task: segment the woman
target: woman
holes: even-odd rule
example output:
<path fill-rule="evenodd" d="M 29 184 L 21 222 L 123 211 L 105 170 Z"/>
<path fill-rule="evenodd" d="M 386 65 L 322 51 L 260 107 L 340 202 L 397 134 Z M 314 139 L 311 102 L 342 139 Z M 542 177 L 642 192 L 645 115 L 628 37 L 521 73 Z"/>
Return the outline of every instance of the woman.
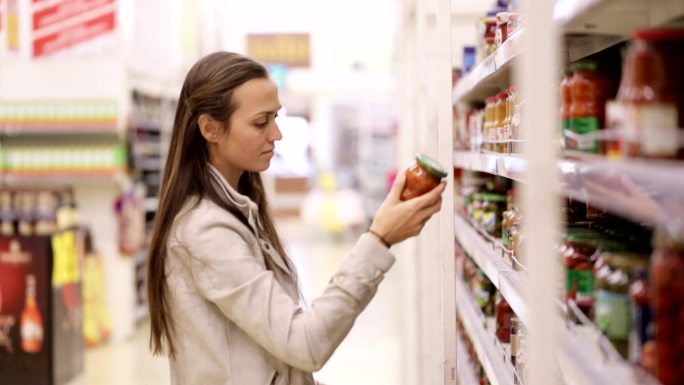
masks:
<path fill-rule="evenodd" d="M 150 345 L 154 354 L 169 354 L 172 384 L 205 385 L 285 385 L 315 384 L 311 373 L 320 369 L 349 331 L 355 319 L 374 295 L 378 285 L 394 260 L 388 249 L 391 245 L 419 233 L 426 221 L 439 210 L 444 183 L 425 195 L 406 202 L 398 200 L 405 177 L 400 176 L 373 221 L 368 234 L 362 235 L 321 296 L 314 300 L 310 309 L 300 308 L 296 272 L 283 247 L 269 214 L 260 172 L 267 169 L 274 153 L 274 143 L 283 138 L 275 121 L 280 105 L 276 88 L 264 67 L 252 60 L 234 53 L 218 52 L 203 58 L 190 69 L 181 90 L 150 249 L 148 287 L 151 327 Z"/>

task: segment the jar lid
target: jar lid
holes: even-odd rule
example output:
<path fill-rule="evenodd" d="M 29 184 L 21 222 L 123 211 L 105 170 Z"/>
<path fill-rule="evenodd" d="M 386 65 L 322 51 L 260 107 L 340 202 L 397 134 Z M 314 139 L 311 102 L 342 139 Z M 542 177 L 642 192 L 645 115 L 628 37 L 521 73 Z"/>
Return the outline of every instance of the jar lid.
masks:
<path fill-rule="evenodd" d="M 634 32 L 634 38 L 639 40 L 654 41 L 679 40 L 684 40 L 684 28 L 653 28 L 649 29 L 644 29 L 638 30 Z"/>
<path fill-rule="evenodd" d="M 436 178 L 441 179 L 447 176 L 447 173 L 441 165 L 435 160 L 423 154 L 420 153 L 416 155 L 416 160 L 419 164 L 427 169 L 429 173 L 436 177 Z"/>
<path fill-rule="evenodd" d="M 565 239 L 569 242 L 584 245 L 596 246 L 597 248 L 600 243 L 600 239 L 596 233 L 588 231 L 579 231 L 575 232 L 569 232 L 565 235 Z"/>
<path fill-rule="evenodd" d="M 574 71 L 596 71 L 597 69 L 597 63 L 593 61 L 579 61 L 581 62 L 573 63 L 572 67 Z"/>
<path fill-rule="evenodd" d="M 485 194 L 480 194 L 482 195 L 482 199 L 489 202 L 504 202 L 508 199 L 506 195 L 487 193 L 483 193 Z"/>

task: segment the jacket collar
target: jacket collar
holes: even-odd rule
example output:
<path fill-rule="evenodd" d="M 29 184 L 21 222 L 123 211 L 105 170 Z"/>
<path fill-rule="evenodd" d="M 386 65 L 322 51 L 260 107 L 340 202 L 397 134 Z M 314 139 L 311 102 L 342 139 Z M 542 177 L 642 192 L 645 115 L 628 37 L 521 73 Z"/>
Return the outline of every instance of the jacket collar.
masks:
<path fill-rule="evenodd" d="M 232 187 L 218 170 L 212 165 L 208 163 L 209 170 L 212 176 L 212 183 L 221 198 L 227 203 L 235 207 L 246 217 L 251 228 L 255 235 L 263 251 L 263 244 L 268 242 L 262 239 L 260 230 L 262 227 L 258 214 L 258 206 L 247 196 L 241 194 Z M 281 256 L 273 250 L 272 245 L 269 245 L 269 254 L 273 260 L 285 274 L 289 275 L 289 271 L 286 266 Z"/>
<path fill-rule="evenodd" d="M 254 232 L 258 234 L 259 227 L 258 216 L 258 206 L 247 196 L 241 194 L 232 187 L 218 170 L 213 165 L 208 164 L 209 169 L 212 176 L 212 183 L 219 194 L 219 196 L 232 206 L 237 208 L 248 220 L 249 224 Z"/>

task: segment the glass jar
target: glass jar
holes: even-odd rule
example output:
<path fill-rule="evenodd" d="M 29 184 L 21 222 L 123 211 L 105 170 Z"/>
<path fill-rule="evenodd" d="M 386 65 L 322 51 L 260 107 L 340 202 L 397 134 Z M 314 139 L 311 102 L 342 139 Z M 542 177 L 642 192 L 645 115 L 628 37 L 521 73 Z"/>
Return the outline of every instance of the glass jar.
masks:
<path fill-rule="evenodd" d="M 484 27 L 483 44 L 483 54 L 481 59 L 483 59 L 495 52 L 497 47 L 495 43 L 497 23 L 496 13 L 488 13 L 488 15 L 483 18 L 482 22 Z"/>
<path fill-rule="evenodd" d="M 644 354 L 649 344 L 653 344 L 655 336 L 655 328 L 650 299 L 648 275 L 647 269 L 641 269 L 636 271 L 634 280 L 630 286 L 629 290 L 632 315 L 633 331 L 630 336 L 629 351 L 629 361 L 640 366 L 653 373 L 655 369 L 652 362 L 648 360 L 648 354 Z"/>
<path fill-rule="evenodd" d="M 574 73 L 572 67 L 573 66 L 566 66 L 563 79 L 560 84 L 561 98 L 561 108 L 560 112 L 561 118 L 561 135 L 564 136 L 565 130 L 570 130 L 570 111 L 572 103 L 572 97 L 570 85 Z"/>
<path fill-rule="evenodd" d="M 497 142 L 495 148 L 496 152 L 502 153 L 505 152 L 505 144 L 501 142 L 506 141 L 505 132 L 505 122 L 507 110 L 508 97 L 506 92 L 502 92 L 497 95 L 496 114 L 496 140 Z"/>
<path fill-rule="evenodd" d="M 646 269 L 648 265 L 648 256 L 628 252 L 613 250 L 606 252 L 601 251 L 600 256 L 602 262 L 601 267 L 596 270 L 596 287 L 595 320 L 598 327 L 611 342 L 618 352 L 627 360 L 629 354 L 629 339 L 633 328 L 630 304 L 629 287 L 635 279 L 636 271 Z"/>
<path fill-rule="evenodd" d="M 505 195 L 499 194 L 488 193 L 481 195 L 483 202 L 483 207 L 481 223 L 485 232 L 494 237 L 499 238 L 501 237 L 502 214 L 505 209 L 506 197 Z"/>
<path fill-rule="evenodd" d="M 573 300 L 581 311 L 591 318 L 593 313 L 595 283 L 593 271 L 595 259 L 594 254 L 598 246 L 599 238 L 599 234 L 589 230 L 581 228 L 569 228 L 563 242 L 561 249 L 561 254 L 565 268 L 565 292 L 566 300 Z"/>
<path fill-rule="evenodd" d="M 507 40 L 508 36 L 509 18 L 510 12 L 500 12 L 496 14 L 497 26 L 495 37 L 495 43 L 498 48 L 500 46 Z"/>
<path fill-rule="evenodd" d="M 405 201 L 424 194 L 438 186 L 442 178 L 446 177 L 447 175 L 442 166 L 436 161 L 423 154 L 416 155 L 416 163 L 406 170 L 406 181 L 405 186 L 400 196 L 401 201 Z"/>
<path fill-rule="evenodd" d="M 495 112 L 494 108 L 495 104 L 495 97 L 489 97 L 485 99 L 484 121 L 483 126 L 483 138 L 484 140 L 483 149 L 488 151 L 492 151 L 492 128 L 494 124 Z"/>
<path fill-rule="evenodd" d="M 482 270 L 478 268 L 477 270 L 476 277 L 473 281 L 473 290 L 474 296 L 479 307 L 486 317 L 493 317 L 495 314 L 495 296 L 496 288 Z"/>
<path fill-rule="evenodd" d="M 510 134 L 512 140 L 518 140 L 522 138 L 521 132 L 522 112 L 522 103 L 520 99 L 519 90 L 517 86 L 510 86 L 508 93 L 508 97 L 510 104 L 510 109 L 509 113 L 511 116 L 511 136 Z M 518 145 L 512 141 L 510 151 L 514 153 L 520 153 L 521 151 Z"/>
<path fill-rule="evenodd" d="M 503 297 L 500 292 L 497 292 L 495 307 L 495 316 L 496 324 L 495 333 L 498 340 L 503 343 L 511 343 L 511 333 L 512 319 L 514 315 L 513 311 L 507 302 Z"/>
<path fill-rule="evenodd" d="M 619 138 L 619 153 L 624 156 L 633 156 L 667 158 L 674 158 L 683 154 L 679 147 L 679 134 L 684 119 L 678 116 L 684 111 L 678 111 L 678 105 L 683 109 L 682 72 L 683 60 L 679 57 L 684 46 L 684 29 L 647 29 L 634 32 L 634 40 L 627 51 L 616 103 L 611 103 L 609 113 L 610 126 L 617 131 Z"/>
<path fill-rule="evenodd" d="M 656 376 L 662 385 L 677 385 L 684 384 L 684 371 L 682 367 L 684 360 L 684 340 L 680 329 L 684 315 L 684 237 L 681 233 L 674 236 L 663 230 L 658 230 L 654 236 L 654 251 L 651 258 L 651 302 L 653 306 L 656 328 Z"/>
<path fill-rule="evenodd" d="M 598 71 L 597 63 L 592 61 L 584 61 L 573 64 L 574 73 L 569 86 L 572 102 L 568 111 L 570 118 L 569 130 L 580 137 L 570 137 L 566 135 L 566 148 L 581 151 L 595 153 L 600 152 L 600 143 L 595 136 L 604 126 L 606 97 L 608 84 L 605 78 Z"/>
<path fill-rule="evenodd" d="M 515 204 L 516 189 L 512 189 L 508 191 L 506 212 L 505 210 L 502 214 L 502 244 L 505 249 L 504 254 L 505 258 L 510 260 L 512 248 L 511 231 L 513 225 L 516 221 L 519 222 L 519 214 L 517 206 Z"/>

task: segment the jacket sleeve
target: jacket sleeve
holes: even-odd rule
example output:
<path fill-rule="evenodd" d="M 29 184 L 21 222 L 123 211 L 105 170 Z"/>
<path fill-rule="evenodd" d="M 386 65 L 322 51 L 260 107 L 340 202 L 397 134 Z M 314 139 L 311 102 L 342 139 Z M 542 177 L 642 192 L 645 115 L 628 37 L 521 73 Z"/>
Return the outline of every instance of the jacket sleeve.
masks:
<path fill-rule="evenodd" d="M 320 297 L 313 300 L 310 308 L 305 310 L 296 304 L 274 277 L 252 253 L 247 243 L 231 225 L 214 221 L 205 225 L 195 226 L 185 238 L 193 242 L 181 242 L 180 247 L 185 249 L 194 281 L 202 295 L 217 306 L 225 316 L 239 327 L 276 358 L 297 369 L 309 372 L 318 371 L 330 357 L 351 328 L 356 318 L 373 297 L 384 275 L 394 262 L 394 258 L 387 248 L 367 233 L 362 235 L 351 252 L 341 265 Z"/>

